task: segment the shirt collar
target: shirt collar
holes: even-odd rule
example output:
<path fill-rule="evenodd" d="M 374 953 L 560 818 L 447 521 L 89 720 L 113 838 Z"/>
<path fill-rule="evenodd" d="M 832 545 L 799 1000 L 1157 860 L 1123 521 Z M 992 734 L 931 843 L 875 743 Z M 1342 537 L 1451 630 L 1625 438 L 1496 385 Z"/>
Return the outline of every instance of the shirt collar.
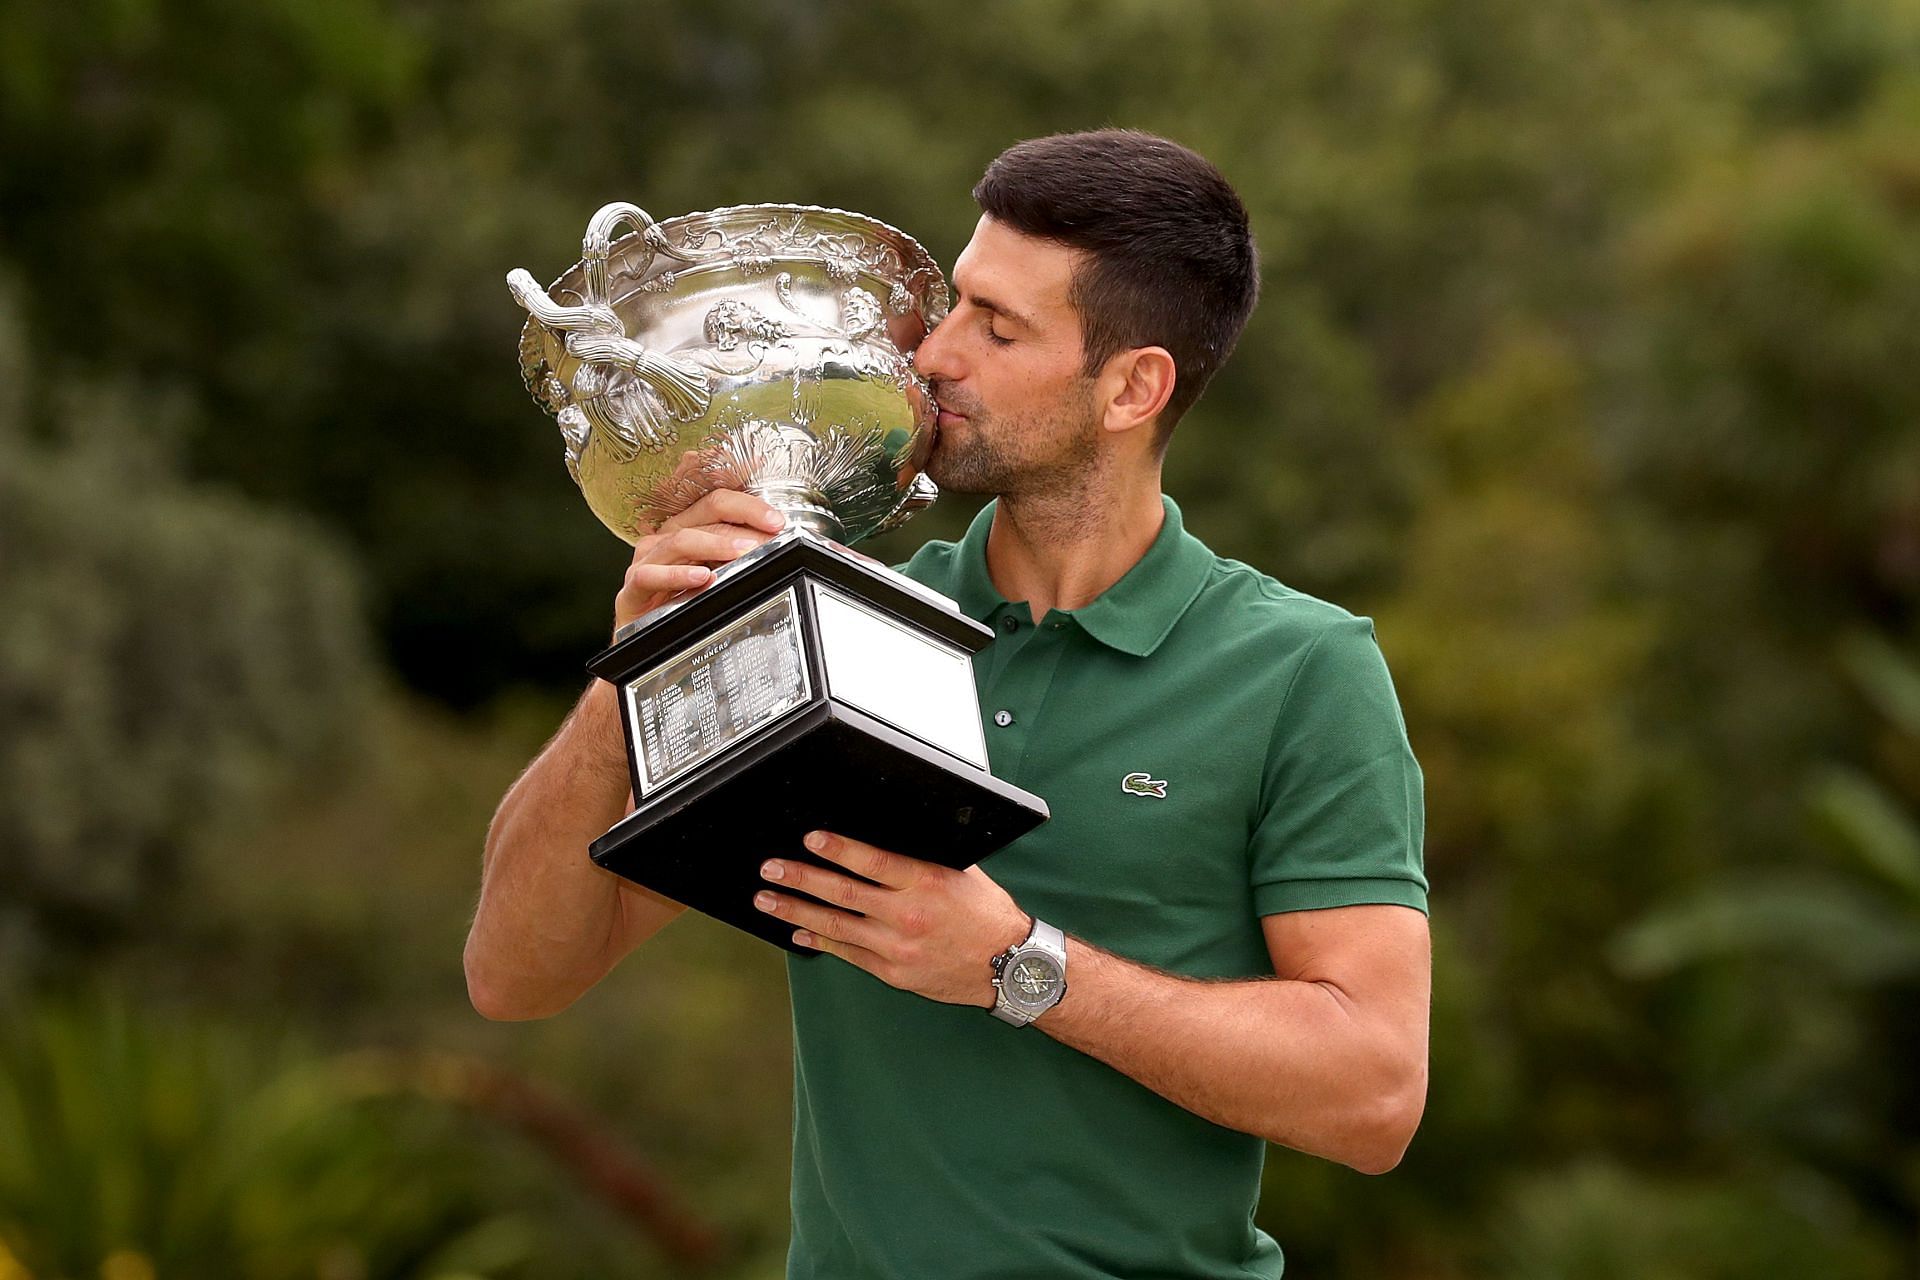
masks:
<path fill-rule="evenodd" d="M 1204 586 L 1213 556 L 1199 540 L 1185 533 L 1181 513 L 1172 499 L 1162 494 L 1165 521 L 1143 557 L 1099 597 L 1079 609 L 1065 612 L 1096 640 L 1112 648 L 1139 657 L 1148 656 L 1159 646 Z M 988 540 L 998 500 L 982 508 L 957 546 L 951 595 L 964 613 L 983 622 L 1007 602 L 994 585 L 985 561 Z"/>

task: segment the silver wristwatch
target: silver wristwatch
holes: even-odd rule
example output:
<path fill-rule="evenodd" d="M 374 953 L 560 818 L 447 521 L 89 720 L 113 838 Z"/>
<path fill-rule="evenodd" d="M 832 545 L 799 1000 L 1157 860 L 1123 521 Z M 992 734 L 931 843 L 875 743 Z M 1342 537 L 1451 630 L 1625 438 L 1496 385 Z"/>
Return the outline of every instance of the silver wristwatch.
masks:
<path fill-rule="evenodd" d="M 1066 964 L 1065 936 L 1060 929 L 1035 919 L 1025 940 L 992 959 L 993 981 L 997 996 L 992 1012 L 994 1016 L 1014 1026 L 1025 1026 L 1059 1002 L 1066 992 L 1065 970 Z"/>

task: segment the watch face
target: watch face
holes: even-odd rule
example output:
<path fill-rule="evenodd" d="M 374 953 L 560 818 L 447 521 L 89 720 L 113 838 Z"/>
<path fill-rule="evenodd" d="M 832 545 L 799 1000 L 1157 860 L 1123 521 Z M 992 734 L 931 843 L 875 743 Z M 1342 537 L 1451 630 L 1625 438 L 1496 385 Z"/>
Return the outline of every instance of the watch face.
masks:
<path fill-rule="evenodd" d="M 1017 958 L 1009 970 L 1003 985 L 1013 1002 L 1028 1006 L 1044 1003 L 1052 998 L 1061 983 L 1063 976 L 1061 968 L 1051 956 L 1037 952 L 1030 952 Z"/>

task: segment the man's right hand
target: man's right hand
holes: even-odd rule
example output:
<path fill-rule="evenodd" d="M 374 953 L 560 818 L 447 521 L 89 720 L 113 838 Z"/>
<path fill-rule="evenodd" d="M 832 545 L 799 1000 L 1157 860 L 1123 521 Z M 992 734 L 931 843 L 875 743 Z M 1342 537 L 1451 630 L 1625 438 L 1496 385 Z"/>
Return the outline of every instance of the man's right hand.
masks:
<path fill-rule="evenodd" d="M 614 632 L 685 591 L 699 589 L 713 582 L 714 570 L 766 542 L 784 528 L 784 515 L 758 497 L 736 490 L 714 490 L 660 526 L 658 531 L 639 540 L 614 606 Z"/>

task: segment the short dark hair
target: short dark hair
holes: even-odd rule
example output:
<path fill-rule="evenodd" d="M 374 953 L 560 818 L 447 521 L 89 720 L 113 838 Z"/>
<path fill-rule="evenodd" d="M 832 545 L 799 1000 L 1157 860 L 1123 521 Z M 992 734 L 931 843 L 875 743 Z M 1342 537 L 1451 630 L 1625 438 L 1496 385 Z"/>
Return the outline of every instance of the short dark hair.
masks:
<path fill-rule="evenodd" d="M 1082 322 L 1087 375 L 1095 374 L 1116 352 L 1149 345 L 1165 346 L 1176 364 L 1176 385 L 1158 427 L 1161 445 L 1233 349 L 1259 296 L 1258 255 L 1243 202 L 1218 169 L 1196 152 L 1167 139 L 1136 130 L 1105 129 L 1053 135 L 1017 143 L 995 158 L 971 193 L 984 213 L 1022 233 L 1057 242 L 1087 255 L 1074 272 L 1069 297 Z"/>

